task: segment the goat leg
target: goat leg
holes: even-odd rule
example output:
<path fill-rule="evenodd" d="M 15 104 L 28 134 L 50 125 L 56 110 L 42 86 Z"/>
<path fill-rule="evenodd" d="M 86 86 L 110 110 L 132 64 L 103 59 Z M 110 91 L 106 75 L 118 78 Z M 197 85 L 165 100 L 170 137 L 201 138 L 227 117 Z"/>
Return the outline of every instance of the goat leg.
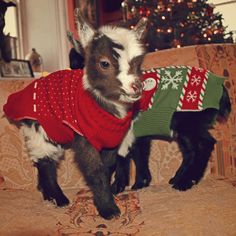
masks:
<path fill-rule="evenodd" d="M 51 201 L 55 200 L 56 201 L 56 205 L 61 207 L 69 204 L 69 200 L 67 198 L 63 193 L 57 182 L 57 172 L 56 174 L 57 163 L 53 160 L 48 157 L 45 157 L 41 159 L 38 159 L 38 163 L 34 163 L 38 170 L 38 187 L 41 192 L 42 192 L 44 199 L 45 200 Z"/>
<path fill-rule="evenodd" d="M 115 179 L 112 185 L 112 193 L 117 194 L 124 191 L 125 187 L 129 184 L 130 161 L 131 159 L 134 161 L 136 169 L 135 182 L 133 186 L 132 187 L 133 190 L 140 189 L 149 186 L 151 180 L 151 176 L 148 164 L 150 152 L 150 145 L 151 141 L 150 138 L 143 137 L 137 139 L 129 153 L 126 157 L 123 157 L 118 155 L 117 157 L 117 161 L 115 173 Z"/>
<path fill-rule="evenodd" d="M 212 152 L 214 148 L 214 143 L 215 145 L 216 141 L 207 130 L 201 137 L 199 140 L 198 148 L 197 153 L 197 157 L 199 157 L 195 159 L 195 163 L 193 165 L 194 167 L 192 171 L 192 178 L 195 182 L 196 184 L 200 181 L 203 176 L 205 171 Z"/>
<path fill-rule="evenodd" d="M 106 219 L 110 219 L 119 215 L 120 211 L 115 202 L 111 190 L 110 186 L 108 170 L 104 165 L 101 158 L 100 154 L 85 138 L 80 136 L 76 136 L 72 146 L 75 156 L 75 160 L 77 161 L 78 165 L 84 176 L 93 194 L 94 199 L 94 203 L 99 213 L 102 217 Z"/>
<path fill-rule="evenodd" d="M 115 172 L 114 181 L 111 186 L 112 192 L 113 194 L 117 194 L 124 191 L 126 186 L 128 186 L 129 182 L 130 163 L 130 159 L 127 155 L 127 157 L 123 157 L 119 155 L 117 155 Z"/>
<path fill-rule="evenodd" d="M 183 135 L 183 134 L 179 135 L 178 139 L 178 143 L 183 155 L 183 160 L 181 165 L 177 171 L 175 176 L 168 182 L 173 185 L 173 188 L 183 191 L 190 189 L 193 185 L 198 183 L 203 176 L 212 151 L 215 143 L 215 139 L 211 137 L 208 131 L 202 132 L 201 133 L 192 135 L 188 134 Z"/>
<path fill-rule="evenodd" d="M 169 183 L 173 185 L 173 189 L 174 188 L 181 191 L 186 191 L 186 190 L 191 188 L 194 184 L 194 182 L 191 175 L 191 171 L 194 167 L 193 164 L 197 154 L 196 145 L 197 139 L 196 137 L 192 137 L 188 134 L 179 134 L 177 140 L 177 142 L 182 153 L 183 160 L 174 177 L 170 179 Z"/>
<path fill-rule="evenodd" d="M 131 152 L 131 157 L 134 161 L 136 167 L 136 171 L 135 182 L 133 186 L 132 187 L 133 190 L 140 189 L 149 186 L 149 185 L 151 181 L 151 174 L 149 168 L 149 162 L 150 148 L 151 142 L 150 138 L 144 137 L 140 138 L 138 138 L 135 144 L 135 148 Z"/>

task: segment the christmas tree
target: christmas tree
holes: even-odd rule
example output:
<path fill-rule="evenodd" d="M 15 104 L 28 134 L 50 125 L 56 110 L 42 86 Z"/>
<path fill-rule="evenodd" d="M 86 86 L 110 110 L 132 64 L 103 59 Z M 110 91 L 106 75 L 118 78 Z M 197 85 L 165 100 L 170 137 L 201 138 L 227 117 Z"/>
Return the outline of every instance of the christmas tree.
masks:
<path fill-rule="evenodd" d="M 233 43 L 232 32 L 226 33 L 226 27 L 224 27 L 222 23 L 223 19 L 221 14 L 217 13 L 213 13 L 214 9 L 214 6 L 207 3 L 207 0 L 168 0 L 170 1 L 162 0 L 126 0 L 122 2 L 123 18 L 127 25 L 131 28 L 134 26 L 141 17 L 147 17 L 149 21 L 149 24 L 146 37 L 146 44 L 150 51 L 165 49 L 169 48 L 200 44 L 219 43 Z"/>

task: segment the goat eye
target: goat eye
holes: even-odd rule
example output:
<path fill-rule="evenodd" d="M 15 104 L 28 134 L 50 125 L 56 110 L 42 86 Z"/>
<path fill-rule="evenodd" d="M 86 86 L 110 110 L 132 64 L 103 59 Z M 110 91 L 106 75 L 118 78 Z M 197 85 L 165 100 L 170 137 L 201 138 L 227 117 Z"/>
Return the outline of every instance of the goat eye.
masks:
<path fill-rule="evenodd" d="M 110 63 L 107 61 L 100 61 L 99 64 L 102 69 L 108 69 L 110 67 Z"/>

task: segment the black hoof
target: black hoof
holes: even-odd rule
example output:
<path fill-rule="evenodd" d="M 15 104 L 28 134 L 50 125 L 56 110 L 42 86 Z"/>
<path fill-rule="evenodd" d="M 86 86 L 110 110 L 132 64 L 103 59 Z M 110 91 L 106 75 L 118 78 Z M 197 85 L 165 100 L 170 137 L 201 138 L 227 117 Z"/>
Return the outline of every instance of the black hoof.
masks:
<path fill-rule="evenodd" d="M 170 184 L 174 184 L 175 180 L 174 176 L 173 178 L 170 179 L 168 183 Z"/>
<path fill-rule="evenodd" d="M 116 195 L 116 194 L 120 193 L 124 191 L 126 186 L 125 183 L 119 183 L 119 181 L 114 181 L 112 185 L 111 186 L 111 192 Z"/>
<path fill-rule="evenodd" d="M 67 197 L 65 196 L 61 197 L 59 199 L 55 199 L 56 201 L 56 205 L 59 207 L 63 207 L 69 205 L 70 202 L 69 201 Z"/>
<path fill-rule="evenodd" d="M 185 191 L 192 188 L 192 187 L 195 183 L 194 181 L 190 180 L 186 180 L 184 181 L 178 181 L 177 183 L 173 183 L 172 187 L 177 190 L 181 191 Z"/>
<path fill-rule="evenodd" d="M 100 216 L 104 218 L 105 219 L 109 220 L 113 218 L 119 217 L 120 215 L 120 210 L 116 205 L 114 202 L 113 204 L 109 204 L 105 207 L 101 208 L 97 208 Z"/>
<path fill-rule="evenodd" d="M 131 189 L 134 190 L 140 189 L 146 187 L 148 187 L 150 183 L 150 180 L 146 179 L 142 179 L 142 181 L 136 181 L 134 185 L 133 185 Z"/>
<path fill-rule="evenodd" d="M 63 207 L 69 204 L 70 203 L 68 199 L 63 193 L 61 194 L 59 195 L 61 196 L 54 196 L 48 193 L 44 193 L 43 191 L 43 196 L 44 200 L 49 201 L 53 203 L 57 206 L 59 207 Z"/>
<path fill-rule="evenodd" d="M 133 186 L 132 187 L 133 190 L 142 189 L 140 188 L 148 187 L 150 185 L 151 179 L 151 175 L 149 170 L 148 170 L 144 173 L 137 176 L 139 177 L 136 177 L 136 180 Z"/>

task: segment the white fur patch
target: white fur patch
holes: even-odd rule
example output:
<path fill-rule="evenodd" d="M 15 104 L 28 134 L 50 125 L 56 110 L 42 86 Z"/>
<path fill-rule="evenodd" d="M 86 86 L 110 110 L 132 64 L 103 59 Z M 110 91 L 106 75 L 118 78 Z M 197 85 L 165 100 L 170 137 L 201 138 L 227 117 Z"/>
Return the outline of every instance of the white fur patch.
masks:
<path fill-rule="evenodd" d="M 118 154 L 123 157 L 126 157 L 129 152 L 129 150 L 132 146 L 133 142 L 134 144 L 135 138 L 133 132 L 133 121 L 132 123 L 129 130 L 128 131 L 121 144 L 118 151 Z"/>
<path fill-rule="evenodd" d="M 110 38 L 116 43 L 120 44 L 124 47 L 127 59 L 130 61 L 131 59 L 144 53 L 143 49 L 134 31 L 128 30 L 128 29 L 108 26 L 104 26 L 99 29 L 99 30 L 108 37 Z"/>
<path fill-rule="evenodd" d="M 134 94 L 134 91 L 131 85 L 133 83 L 138 79 L 135 75 L 131 74 L 129 74 L 129 71 L 130 67 L 128 59 L 125 51 L 119 50 L 120 57 L 118 61 L 119 62 L 119 66 L 120 72 L 117 77 L 121 82 L 122 83 L 122 87 L 126 92 L 128 94 Z"/>
<path fill-rule="evenodd" d="M 121 118 L 121 119 L 125 117 L 127 114 L 127 112 L 123 105 L 115 103 L 113 103 L 118 111 L 120 115 L 119 114 L 119 118 Z"/>
<path fill-rule="evenodd" d="M 21 128 L 21 132 L 22 132 L 25 138 L 26 147 L 27 147 L 30 157 L 30 158 L 33 162 L 37 162 L 38 160 L 46 157 L 46 156 L 56 161 L 60 160 L 59 159 L 63 154 L 64 153 L 64 149 L 59 145 L 53 144 L 46 140 L 49 140 L 46 133 L 42 127 L 40 125 L 38 130 L 37 132 L 34 126 L 30 127 L 23 125 Z"/>
<path fill-rule="evenodd" d="M 77 24 L 78 34 L 80 38 L 80 41 L 83 47 L 84 49 L 92 39 L 94 35 L 95 32 L 94 31 L 86 22 L 81 23 L 80 21 L 77 21 Z"/>
<path fill-rule="evenodd" d="M 83 78 L 83 88 L 86 90 L 90 90 L 91 88 L 91 86 L 88 80 L 87 75 L 86 66 L 84 69 L 84 74 L 82 80 Z"/>
<path fill-rule="evenodd" d="M 128 94 L 133 94 L 134 92 L 133 88 L 132 88 L 131 84 L 136 81 L 137 78 L 133 75 L 129 74 L 129 71 L 130 67 L 129 62 L 134 58 L 143 54 L 144 52 L 143 48 L 138 39 L 135 32 L 124 28 L 116 28 L 109 26 L 105 26 L 100 28 L 100 31 L 115 42 L 116 43 L 121 45 L 125 48 L 123 50 L 116 48 L 115 47 L 115 51 L 120 55 L 119 60 L 118 58 L 120 72 L 117 77 L 121 82 L 122 83 L 122 87 L 126 92 Z"/>

